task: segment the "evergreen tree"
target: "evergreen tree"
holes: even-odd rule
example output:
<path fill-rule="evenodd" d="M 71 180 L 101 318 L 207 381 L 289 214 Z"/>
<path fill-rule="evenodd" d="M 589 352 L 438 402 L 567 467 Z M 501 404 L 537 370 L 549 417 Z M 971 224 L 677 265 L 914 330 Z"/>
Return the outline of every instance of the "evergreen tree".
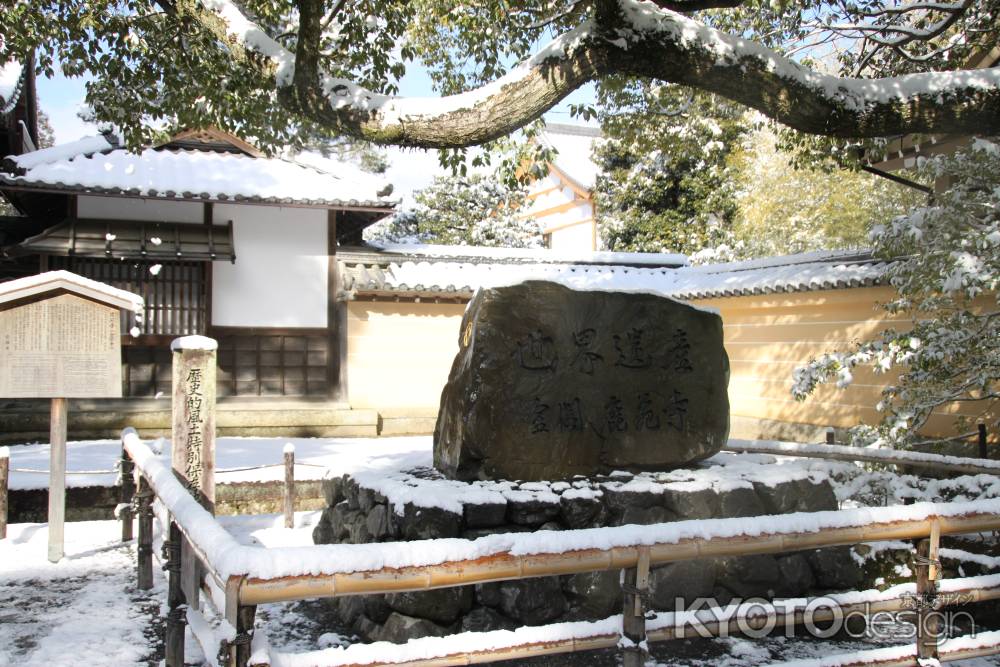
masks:
<path fill-rule="evenodd" d="M 604 108 L 633 110 L 600 114 L 606 138 L 594 151 L 602 173 L 597 182 L 595 197 L 601 239 L 607 250 L 694 253 L 708 246 L 717 245 L 725 239 L 736 209 L 727 157 L 750 129 L 740 108 L 715 96 L 699 94 L 689 98 L 676 87 L 661 86 L 648 82 L 626 84 L 602 100 Z"/>
<path fill-rule="evenodd" d="M 371 227 L 366 232 L 367 240 L 397 243 L 421 243 L 521 248 L 543 246 L 543 241 L 540 227 L 534 219 L 524 216 L 524 190 L 508 187 L 493 177 L 478 174 L 470 176 L 436 177 L 432 184 L 415 194 L 416 205 L 412 210 L 401 212 L 388 221 Z"/>

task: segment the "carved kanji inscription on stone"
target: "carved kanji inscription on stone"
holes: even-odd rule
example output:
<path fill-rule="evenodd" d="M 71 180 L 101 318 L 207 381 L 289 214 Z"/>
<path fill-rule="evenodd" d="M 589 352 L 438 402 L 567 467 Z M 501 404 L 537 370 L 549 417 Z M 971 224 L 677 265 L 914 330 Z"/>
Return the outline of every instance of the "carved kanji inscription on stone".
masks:
<path fill-rule="evenodd" d="M 464 478 L 548 479 L 620 469 L 669 469 L 716 453 L 728 437 L 728 361 L 723 346 L 720 316 L 654 295 L 572 290 L 552 283 L 531 282 L 479 292 L 467 310 L 461 329 L 460 349 L 443 395 L 435 435 L 435 465 L 449 476 Z"/>

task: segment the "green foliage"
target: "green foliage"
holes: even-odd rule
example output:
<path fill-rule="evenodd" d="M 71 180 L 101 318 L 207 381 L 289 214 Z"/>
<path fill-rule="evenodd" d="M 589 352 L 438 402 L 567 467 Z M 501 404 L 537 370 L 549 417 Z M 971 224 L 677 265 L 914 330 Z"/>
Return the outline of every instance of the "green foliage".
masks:
<path fill-rule="evenodd" d="M 251 140 L 266 149 L 301 146 L 308 140 L 329 139 L 339 135 L 337 128 L 320 126 L 298 117 L 280 103 L 273 76 L 261 76 L 248 60 L 235 56 L 215 35 L 183 13 L 197 6 L 194 0 L 160 4 L 149 0 L 63 0 L 0 4 L 0 26 L 18 26 L 17 31 L 5 31 L 0 61 L 35 51 L 38 71 L 51 77 L 58 65 L 68 77 L 90 73 L 96 78 L 87 84 L 87 102 L 99 120 L 120 127 L 130 145 L 144 144 L 162 136 L 165 128 L 215 126 Z M 320 45 L 319 64 L 331 76 L 349 78 L 377 92 L 392 93 L 414 50 L 401 38 L 413 17 L 413 8 L 402 0 L 364 0 L 341 4 L 338 13 L 329 15 Z M 256 0 L 240 4 L 277 40 L 294 51 L 297 37 L 297 3 Z"/>
<path fill-rule="evenodd" d="M 692 253 L 724 240 L 736 209 L 727 158 L 750 129 L 741 109 L 721 99 L 701 94 L 689 95 L 675 86 L 663 86 L 650 82 L 621 81 L 616 87 L 605 87 L 602 93 L 603 107 L 622 111 L 602 114 L 602 125 L 606 138 L 594 152 L 603 174 L 598 180 L 595 195 L 601 237 L 607 249 L 618 251 L 666 251 Z"/>
<path fill-rule="evenodd" d="M 926 161 L 919 169 L 926 180 L 948 179 L 952 184 L 942 192 L 936 193 L 932 201 L 873 229 L 872 238 L 880 257 L 894 260 L 887 277 L 897 292 L 896 298 L 884 306 L 888 312 L 912 322 L 912 328 L 888 329 L 871 341 L 862 343 L 847 352 L 830 352 L 796 371 L 793 394 L 802 401 L 820 384 L 833 382 L 842 387 L 851 383 L 855 367 L 868 365 L 877 373 L 899 370 L 899 379 L 885 387 L 878 408 L 884 415 L 876 428 L 858 427 L 855 436 L 860 442 L 904 446 L 913 441 L 934 410 L 955 402 L 963 403 L 989 421 L 997 420 L 996 399 L 1000 398 L 1000 187 L 1000 148 L 994 144 L 977 140 L 967 151 Z"/>
<path fill-rule="evenodd" d="M 538 224 L 531 218 L 524 218 L 524 190 L 509 188 L 494 178 L 477 174 L 469 177 L 437 177 L 432 184 L 415 195 L 416 205 L 413 210 L 398 214 L 389 221 L 372 227 L 366 233 L 366 239 L 393 242 L 412 242 L 451 245 L 470 245 L 494 247 L 538 247 L 542 245 L 542 235 Z"/>
<path fill-rule="evenodd" d="M 762 123 L 730 157 L 731 172 L 734 178 L 736 210 L 730 243 L 742 256 L 755 257 L 794 253 L 820 249 L 867 248 L 869 232 L 874 225 L 890 220 L 920 202 L 923 196 L 920 192 L 864 172 L 840 168 L 827 161 L 827 170 L 814 163 L 796 167 L 795 154 L 779 150 L 778 136 L 772 126 Z"/>
<path fill-rule="evenodd" d="M 274 74 L 260 74 L 261 57 L 244 53 L 194 16 L 203 10 L 197 0 L 45 0 L 0 3 L 0 26 L 17 26 L 3 32 L 0 61 L 36 52 L 38 71 L 50 76 L 58 66 L 67 76 L 93 75 L 86 96 L 99 121 L 116 124 L 133 147 L 161 137 L 166 128 L 213 125 L 251 140 L 265 149 L 298 148 L 311 141 L 332 139 L 343 132 L 335 120 L 317 123 L 296 112 L 298 97 L 277 85 Z M 499 77 L 549 39 L 588 24 L 612 41 L 622 39 L 621 16 L 612 3 L 584 0 L 455 3 L 442 0 L 366 0 L 307 3 L 303 0 L 245 0 L 236 4 L 271 37 L 293 53 L 301 47 L 315 56 L 317 66 L 330 87 L 341 77 L 378 93 L 394 94 L 407 68 L 416 65 L 427 71 L 436 90 L 444 95 L 465 91 Z M 941 34 L 898 47 L 878 46 L 871 38 L 877 34 L 848 26 L 867 25 L 890 30 L 883 38 L 924 30 L 942 20 L 949 3 L 929 3 L 930 9 L 900 15 L 880 11 L 899 4 L 888 0 L 864 0 L 846 3 L 829 0 L 748 0 L 739 7 L 694 13 L 707 24 L 797 57 L 818 48 L 816 56 L 843 74 L 881 76 L 964 66 L 974 55 L 988 52 L 996 43 L 995 18 L 1000 0 L 975 0 Z M 650 86 L 610 75 L 599 83 L 606 115 L 644 112 L 647 100 L 616 105 L 612 98 L 626 88 Z M 299 18 L 310 5 L 324 12 L 318 44 L 299 45 Z M 851 152 L 846 144 L 789 136 L 804 156 Z M 462 174 L 465 151 L 444 153 L 441 160 Z M 590 105 L 575 105 L 573 112 L 586 119 L 596 112 Z M 480 165 L 489 159 L 488 155 L 472 158 Z"/>

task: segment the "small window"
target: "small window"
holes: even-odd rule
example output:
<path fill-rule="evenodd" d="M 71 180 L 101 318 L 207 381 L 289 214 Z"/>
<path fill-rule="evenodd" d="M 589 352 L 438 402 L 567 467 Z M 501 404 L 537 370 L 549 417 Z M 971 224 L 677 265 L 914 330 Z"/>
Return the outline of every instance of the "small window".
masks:
<path fill-rule="evenodd" d="M 131 313 L 123 313 L 122 330 L 123 336 L 135 325 L 142 335 L 180 336 L 205 333 L 208 325 L 208 300 L 205 262 L 191 261 L 162 261 L 119 259 L 98 259 L 54 256 L 49 259 L 50 269 L 63 269 L 143 296 L 145 306 L 142 321 L 136 323 Z"/>

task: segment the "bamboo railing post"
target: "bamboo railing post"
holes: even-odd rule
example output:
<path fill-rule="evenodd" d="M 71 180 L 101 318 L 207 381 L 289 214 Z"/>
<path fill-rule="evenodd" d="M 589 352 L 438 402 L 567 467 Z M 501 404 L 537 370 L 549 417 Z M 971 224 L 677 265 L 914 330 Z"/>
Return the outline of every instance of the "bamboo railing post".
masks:
<path fill-rule="evenodd" d="M 242 577 L 234 576 L 227 579 L 225 594 L 225 618 L 236 630 L 236 636 L 232 642 L 228 644 L 228 653 L 225 657 L 225 662 L 219 661 L 227 667 L 246 667 L 250 659 L 256 609 L 257 605 L 243 605 L 239 603 L 240 591 L 243 581 Z"/>
<path fill-rule="evenodd" d="M 122 534 L 121 542 L 130 542 L 133 538 L 133 521 L 132 503 L 135 492 L 134 475 L 134 464 L 123 443 L 120 464 L 120 471 L 121 481 L 119 501 Z"/>
<path fill-rule="evenodd" d="M 984 422 L 980 421 L 977 425 L 978 439 L 978 450 L 979 458 L 983 459 L 988 458 L 987 441 L 987 430 Z"/>
<path fill-rule="evenodd" d="M 826 436 L 825 441 L 826 439 L 826 444 L 835 444 L 835 431 L 833 427 L 828 427 L 825 434 Z"/>
<path fill-rule="evenodd" d="M 169 528 L 169 539 L 163 543 L 167 562 L 164 567 L 168 572 L 168 589 L 167 600 L 169 609 L 166 623 L 165 642 L 165 667 L 184 667 L 184 652 L 186 617 L 185 597 L 182 588 L 182 543 L 182 536 L 177 524 L 171 520 Z"/>
<path fill-rule="evenodd" d="M 284 527 L 289 529 L 294 527 L 294 510 L 295 488 L 294 471 L 295 449 L 294 445 L 290 442 L 285 444 L 283 451 L 284 461 L 284 494 L 283 499 Z"/>
<path fill-rule="evenodd" d="M 152 546 L 153 526 L 153 512 L 152 508 L 153 492 L 145 476 L 140 474 L 137 494 L 138 508 L 137 581 L 137 585 L 140 590 L 150 590 L 153 586 L 153 550 Z"/>
<path fill-rule="evenodd" d="M 931 539 L 922 539 L 917 546 L 916 568 L 917 572 L 916 588 L 917 626 L 917 655 L 919 659 L 938 659 L 938 643 L 940 631 L 937 609 L 937 584 L 933 577 L 939 569 L 935 563 L 937 550 Z"/>
<path fill-rule="evenodd" d="M 9 504 L 8 497 L 9 475 L 9 447 L 0 447 L 0 539 L 5 539 L 6 537 Z"/>
<path fill-rule="evenodd" d="M 637 567 L 626 569 L 623 586 L 623 633 L 628 642 L 623 651 L 623 667 L 643 667 L 647 658 L 644 600 L 648 593 L 650 558 L 650 547 L 638 547 Z"/>

